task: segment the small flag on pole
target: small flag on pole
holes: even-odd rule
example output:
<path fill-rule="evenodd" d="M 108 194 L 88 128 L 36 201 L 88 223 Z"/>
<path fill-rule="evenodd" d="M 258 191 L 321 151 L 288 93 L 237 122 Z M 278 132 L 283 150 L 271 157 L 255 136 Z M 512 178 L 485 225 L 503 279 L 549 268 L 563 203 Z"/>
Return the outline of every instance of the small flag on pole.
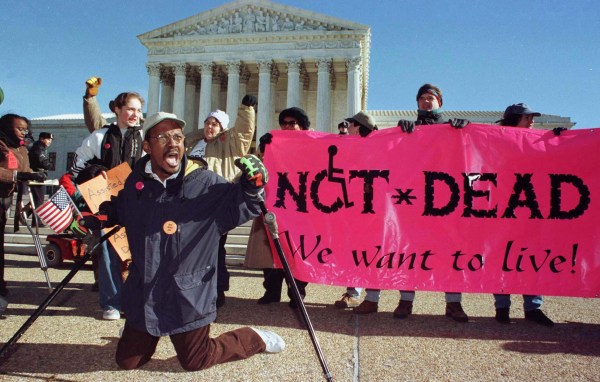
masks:
<path fill-rule="evenodd" d="M 71 199 L 63 186 L 60 186 L 59 190 L 47 201 L 36 209 L 37 214 L 44 222 L 48 226 L 57 233 L 60 233 L 69 226 L 73 219 L 73 208 L 75 207 Z"/>

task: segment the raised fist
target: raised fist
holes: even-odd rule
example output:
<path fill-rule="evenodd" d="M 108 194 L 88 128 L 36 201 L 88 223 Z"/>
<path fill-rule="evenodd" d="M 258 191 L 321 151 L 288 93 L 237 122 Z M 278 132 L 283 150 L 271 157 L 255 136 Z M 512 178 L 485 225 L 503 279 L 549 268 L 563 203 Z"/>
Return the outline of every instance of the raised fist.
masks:
<path fill-rule="evenodd" d="M 86 96 L 96 96 L 98 92 L 98 88 L 100 87 L 102 83 L 102 79 L 98 77 L 90 77 L 86 82 Z"/>
<path fill-rule="evenodd" d="M 235 161 L 235 165 L 242 171 L 240 182 L 244 188 L 250 191 L 255 191 L 259 190 L 267 184 L 268 180 L 268 172 L 259 158 L 252 154 L 248 154 Z"/>

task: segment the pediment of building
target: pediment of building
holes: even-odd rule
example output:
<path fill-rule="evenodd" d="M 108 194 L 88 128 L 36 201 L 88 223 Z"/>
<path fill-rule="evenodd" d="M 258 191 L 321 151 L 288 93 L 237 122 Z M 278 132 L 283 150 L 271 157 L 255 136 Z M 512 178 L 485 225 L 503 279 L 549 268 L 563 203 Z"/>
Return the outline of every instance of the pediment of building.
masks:
<path fill-rule="evenodd" d="M 246 35 L 275 34 L 309 34 L 321 32 L 360 31 L 368 33 L 370 27 L 359 24 L 308 11 L 263 0 L 238 0 L 154 30 L 137 36 L 142 42 L 156 41 L 160 39 L 169 39 L 188 36 L 193 37 L 199 36 L 214 37 L 235 37 L 242 38 Z"/>

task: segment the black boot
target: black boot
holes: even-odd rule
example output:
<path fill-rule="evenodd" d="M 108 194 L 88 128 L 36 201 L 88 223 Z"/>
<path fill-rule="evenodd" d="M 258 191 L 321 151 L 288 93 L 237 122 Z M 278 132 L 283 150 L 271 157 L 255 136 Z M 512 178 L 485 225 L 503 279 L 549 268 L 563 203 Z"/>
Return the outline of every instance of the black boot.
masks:
<path fill-rule="evenodd" d="M 510 320 L 509 313 L 510 308 L 497 308 L 496 311 L 495 320 L 500 323 L 505 324 L 510 324 Z"/>
<path fill-rule="evenodd" d="M 268 268 L 263 270 L 263 286 L 265 290 L 263 297 L 259 298 L 257 302 L 259 304 L 267 304 L 275 302 L 280 302 L 281 298 L 281 292 L 284 275 L 283 271 L 279 269 L 274 269 Z"/>

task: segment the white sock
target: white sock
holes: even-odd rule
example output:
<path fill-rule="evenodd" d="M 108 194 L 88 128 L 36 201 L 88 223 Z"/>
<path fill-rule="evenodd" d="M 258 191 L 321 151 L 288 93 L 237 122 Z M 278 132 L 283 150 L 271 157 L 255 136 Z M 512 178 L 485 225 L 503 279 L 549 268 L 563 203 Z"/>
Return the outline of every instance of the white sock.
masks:
<path fill-rule="evenodd" d="M 250 328 L 255 331 L 261 338 L 266 345 L 265 352 L 270 353 L 277 353 L 282 351 L 285 347 L 285 343 L 283 339 L 277 334 L 275 332 L 263 330 L 252 327 Z"/>

